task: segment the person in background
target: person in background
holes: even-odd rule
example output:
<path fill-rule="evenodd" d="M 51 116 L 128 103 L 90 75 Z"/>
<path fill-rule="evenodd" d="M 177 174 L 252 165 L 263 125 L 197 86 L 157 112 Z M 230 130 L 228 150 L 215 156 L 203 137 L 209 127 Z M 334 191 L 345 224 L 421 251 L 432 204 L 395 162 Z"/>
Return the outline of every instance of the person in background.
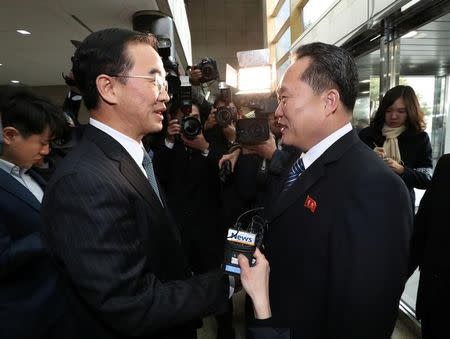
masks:
<path fill-rule="evenodd" d="M 448 338 L 448 321 L 450 314 L 448 306 L 450 302 L 450 260 L 450 223 L 448 217 L 449 213 L 450 177 L 450 154 L 445 154 L 438 161 L 430 184 L 421 201 L 415 219 L 414 230 L 411 242 L 410 276 L 419 266 L 420 274 L 417 296 L 416 315 L 421 321 L 422 339 L 441 339 Z"/>
<path fill-rule="evenodd" d="M 424 131 L 425 127 L 424 115 L 414 91 L 410 86 L 399 85 L 388 90 L 382 99 L 380 105 L 369 126 L 359 132 L 360 139 L 374 150 L 391 170 L 402 178 L 409 190 L 413 211 L 415 207 L 415 195 L 414 188 L 425 189 L 430 185 L 432 169 L 432 150 L 428 134 Z"/>
<path fill-rule="evenodd" d="M 66 338 L 66 330 L 70 331 L 65 322 L 66 316 L 66 301 L 60 283 L 60 276 L 41 237 L 44 223 L 40 215 L 42 197 L 44 193 L 45 182 L 32 167 L 41 163 L 50 150 L 50 142 L 61 130 L 65 124 L 63 113 L 48 100 L 37 96 L 25 88 L 8 88 L 0 100 L 0 114 L 3 124 L 3 149 L 0 153 L 0 337 L 4 339 L 37 339 Z"/>

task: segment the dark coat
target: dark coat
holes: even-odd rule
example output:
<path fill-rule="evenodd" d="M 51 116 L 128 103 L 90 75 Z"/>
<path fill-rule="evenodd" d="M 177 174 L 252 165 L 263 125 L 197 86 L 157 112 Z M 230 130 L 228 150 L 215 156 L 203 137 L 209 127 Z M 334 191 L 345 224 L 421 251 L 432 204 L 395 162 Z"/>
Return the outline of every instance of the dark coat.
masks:
<path fill-rule="evenodd" d="M 448 217 L 450 186 L 450 153 L 441 157 L 436 166 L 429 189 L 425 192 L 416 215 L 413 235 L 411 243 L 411 256 L 410 275 L 418 266 L 420 270 L 420 277 L 417 298 L 416 315 L 420 319 L 427 314 L 432 314 L 443 319 L 448 319 L 449 314 L 448 307 L 450 300 L 450 245 L 450 223 Z M 445 322 L 442 327 L 447 331 Z"/>
<path fill-rule="evenodd" d="M 40 214 L 41 204 L 30 191 L 5 171 L 0 170 L 0 337 L 5 339 L 44 338 L 61 338 L 62 333 L 55 332 L 57 325 L 63 317 L 66 309 L 64 296 L 60 287 L 60 277 L 41 239 L 40 232 L 44 226 Z M 30 175 L 40 184 L 44 184 L 43 180 L 30 171 Z"/>
<path fill-rule="evenodd" d="M 428 134 L 424 131 L 418 133 L 408 128 L 398 138 L 398 143 L 402 161 L 406 171 L 400 176 L 408 187 L 413 207 L 415 203 L 415 195 L 414 188 L 421 189 L 425 189 L 429 187 L 433 165 L 432 162 L 432 149 Z M 359 132 L 359 138 L 372 149 L 376 146 L 382 147 L 386 138 L 380 132 L 369 126 Z"/>
<path fill-rule="evenodd" d="M 200 151 L 186 148 L 182 142 L 176 142 L 171 150 L 164 145 L 155 151 L 154 162 L 155 172 L 166 194 L 168 205 L 177 223 L 181 229 L 182 241 L 190 260 L 191 267 L 195 273 L 200 273 L 219 267 L 222 261 L 222 250 L 224 242 L 220 237 L 218 212 L 220 201 L 220 187 L 218 169 L 218 164 L 211 149 L 207 157 L 202 155 Z"/>
<path fill-rule="evenodd" d="M 123 147 L 109 135 L 92 126 L 88 126 L 79 145 L 65 158 L 50 180 L 45 194 L 42 211 L 46 224 L 45 236 L 71 287 L 70 296 L 80 332 L 79 337 L 104 338 L 191 338 L 200 318 L 215 311 L 221 311 L 227 305 L 228 285 L 219 271 L 192 277 L 182 249 L 179 232 L 167 209 L 162 206 L 143 173 Z M 162 194 L 163 203 L 167 205 Z"/>
<path fill-rule="evenodd" d="M 355 132 L 351 131 L 337 141 L 306 169 L 288 191 L 281 193 L 291 166 L 287 166 L 281 176 L 272 178 L 265 206 L 269 225 L 265 238 L 265 254 L 271 266 L 270 279 L 270 298 L 273 317 L 268 325 L 277 328 L 291 328 L 293 338 L 372 339 L 390 338 L 397 317 L 399 300 L 407 277 L 409 247 L 413 215 L 406 186 L 369 148 L 361 142 Z M 293 158 L 291 164 L 297 159 Z"/>

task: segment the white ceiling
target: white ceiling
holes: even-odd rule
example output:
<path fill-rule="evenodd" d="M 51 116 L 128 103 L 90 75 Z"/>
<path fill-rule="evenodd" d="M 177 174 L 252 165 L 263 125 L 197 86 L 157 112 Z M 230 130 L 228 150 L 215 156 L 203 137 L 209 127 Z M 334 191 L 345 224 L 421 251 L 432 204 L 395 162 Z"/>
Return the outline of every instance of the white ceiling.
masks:
<path fill-rule="evenodd" d="M 132 17 L 135 12 L 145 10 L 158 10 L 168 13 L 167 0 L 0 0 L 0 65 L 0 85 L 8 84 L 12 80 L 18 80 L 23 84 L 34 86 L 61 85 L 65 83 L 60 73 L 68 73 L 70 69 L 70 59 L 75 49 L 70 40 L 83 40 L 92 31 L 110 27 L 132 28 Z M 225 63 L 235 62 L 235 52 L 241 50 L 263 48 L 262 5 L 263 0 L 187 0 L 187 9 L 191 30 L 194 62 L 198 62 L 202 57 L 209 56 L 217 59 L 220 69 L 225 68 Z M 17 28 L 31 31 L 32 35 L 21 35 L 16 32 Z M 209 37 L 206 41 L 203 36 Z M 75 17 L 83 23 L 78 22 Z"/>
<path fill-rule="evenodd" d="M 93 31 L 109 27 L 117 27 L 132 28 L 132 14 L 140 10 L 158 10 L 156 0 L 4 0 L 0 0 L 0 39 L 1 43 L 0 54 L 0 84 L 6 84 L 15 79 L 24 84 L 35 86 L 56 85 L 65 83 L 60 72 L 68 73 L 70 69 L 70 57 L 75 49 L 69 40 L 83 40 L 90 32 L 71 16 L 74 15 Z M 30 31 L 32 35 L 19 35 L 15 29 L 24 29 Z"/>

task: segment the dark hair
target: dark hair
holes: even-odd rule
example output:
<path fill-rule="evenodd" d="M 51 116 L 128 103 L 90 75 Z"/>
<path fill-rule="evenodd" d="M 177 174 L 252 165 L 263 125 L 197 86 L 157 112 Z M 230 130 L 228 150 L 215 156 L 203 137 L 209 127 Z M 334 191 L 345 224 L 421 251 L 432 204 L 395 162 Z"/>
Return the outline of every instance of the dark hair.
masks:
<path fill-rule="evenodd" d="M 96 79 L 100 74 L 117 75 L 123 74 L 129 71 L 133 66 L 134 62 L 126 52 L 128 45 L 132 43 L 150 44 L 154 49 L 156 46 L 156 40 L 153 35 L 124 29 L 113 28 L 98 31 L 91 34 L 78 46 L 72 59 L 73 66 L 72 68 L 74 77 L 77 87 L 82 93 L 84 102 L 87 109 L 92 109 L 98 106 L 99 95 L 96 84 Z M 119 81 L 126 83 L 127 78 L 119 78 Z"/>
<path fill-rule="evenodd" d="M 424 119 L 424 114 L 420 107 L 417 97 L 413 88 L 409 86 L 399 85 L 388 90 L 381 100 L 379 107 L 375 113 L 370 124 L 372 126 L 377 130 L 381 131 L 382 128 L 385 122 L 385 115 L 387 110 L 398 98 L 402 98 L 406 108 L 407 114 L 406 127 L 412 129 L 417 132 L 423 131 L 426 126 Z"/>
<path fill-rule="evenodd" d="M 354 108 L 358 91 L 358 74 L 357 67 L 352 56 L 343 48 L 328 44 L 317 42 L 300 46 L 295 52 L 295 56 L 296 60 L 307 57 L 312 61 L 302 75 L 301 80 L 307 83 L 313 89 L 316 94 L 321 93 L 325 90 L 334 88 L 338 90 L 341 100 L 351 112 Z"/>
<path fill-rule="evenodd" d="M 68 127 L 67 122 L 61 109 L 57 106 L 47 99 L 36 95 L 26 88 L 19 88 L 7 87 L 2 94 L 0 101 L 0 111 L 2 119 L 3 128 L 10 126 L 16 128 L 21 134 L 25 138 L 35 134 L 42 134 L 46 128 L 49 128 L 52 136 L 57 137 L 63 135 Z"/>

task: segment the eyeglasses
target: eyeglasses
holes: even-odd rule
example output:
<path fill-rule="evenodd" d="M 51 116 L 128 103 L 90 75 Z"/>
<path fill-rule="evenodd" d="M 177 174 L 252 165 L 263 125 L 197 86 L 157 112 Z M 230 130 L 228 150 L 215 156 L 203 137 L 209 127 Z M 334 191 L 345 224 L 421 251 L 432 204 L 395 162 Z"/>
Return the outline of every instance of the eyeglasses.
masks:
<path fill-rule="evenodd" d="M 153 83 L 157 86 L 158 92 L 158 96 L 161 94 L 163 90 L 167 93 L 168 93 L 168 85 L 167 81 L 162 78 L 161 76 L 157 75 L 153 76 L 137 75 L 108 75 L 112 77 L 131 78 L 136 78 L 145 79 Z"/>

